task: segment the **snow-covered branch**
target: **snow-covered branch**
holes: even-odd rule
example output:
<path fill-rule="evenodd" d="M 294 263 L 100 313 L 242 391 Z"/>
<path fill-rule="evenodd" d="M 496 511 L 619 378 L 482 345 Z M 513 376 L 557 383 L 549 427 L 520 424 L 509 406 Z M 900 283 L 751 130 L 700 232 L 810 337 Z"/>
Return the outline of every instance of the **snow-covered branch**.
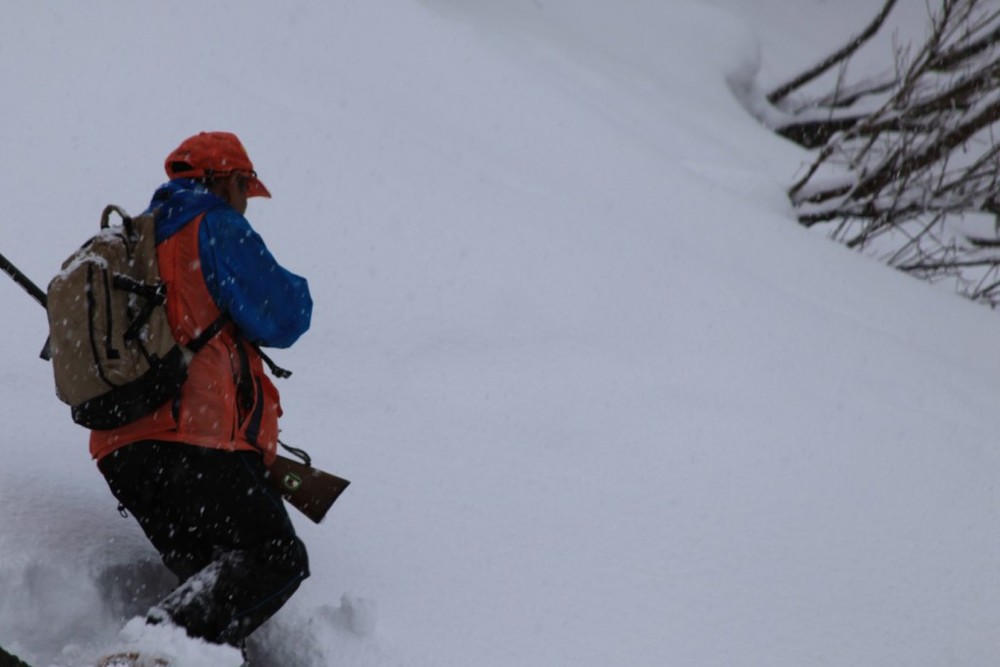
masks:
<path fill-rule="evenodd" d="M 930 280 L 953 278 L 965 295 L 1000 306 L 1000 150 L 993 129 L 1000 120 L 1000 12 L 992 0 L 942 0 L 937 10 L 929 13 L 929 30 L 921 43 L 897 48 L 892 71 L 855 82 L 838 81 L 834 90 L 824 90 L 807 100 L 790 98 L 815 78 L 816 67 L 768 96 L 789 119 L 775 131 L 807 147 L 818 149 L 814 161 L 788 192 L 805 226 L 832 225 L 832 236 L 852 247 L 873 251 L 897 268 Z M 895 3 L 890 1 L 863 33 L 834 55 L 844 73 L 848 58 L 881 27 Z M 985 220 L 993 222 L 991 230 L 983 230 Z"/>

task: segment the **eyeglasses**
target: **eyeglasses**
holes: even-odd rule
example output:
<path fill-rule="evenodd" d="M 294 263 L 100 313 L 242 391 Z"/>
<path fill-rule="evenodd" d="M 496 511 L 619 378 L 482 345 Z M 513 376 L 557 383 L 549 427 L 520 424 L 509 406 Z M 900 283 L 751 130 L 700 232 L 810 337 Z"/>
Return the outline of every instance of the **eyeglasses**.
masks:
<path fill-rule="evenodd" d="M 248 192 L 249 182 L 252 180 L 257 178 L 257 174 L 254 170 L 246 171 L 241 170 L 239 171 L 233 171 L 228 174 L 236 177 L 236 184 L 242 194 Z"/>

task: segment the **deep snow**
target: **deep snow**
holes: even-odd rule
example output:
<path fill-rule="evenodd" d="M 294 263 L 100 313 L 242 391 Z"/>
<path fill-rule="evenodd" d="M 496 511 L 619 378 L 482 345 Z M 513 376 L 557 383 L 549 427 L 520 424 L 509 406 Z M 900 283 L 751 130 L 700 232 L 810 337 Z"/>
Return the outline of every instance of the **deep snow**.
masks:
<path fill-rule="evenodd" d="M 316 303 L 313 329 L 293 349 L 273 355 L 296 375 L 282 384 L 285 440 L 310 450 L 318 464 L 354 481 L 323 525 L 294 518 L 311 551 L 313 577 L 261 633 L 255 651 L 258 665 L 673 665 L 724 666 L 993 665 L 1000 645 L 997 517 L 999 317 L 938 287 L 919 283 L 798 227 L 782 192 L 809 156 L 761 127 L 741 104 L 809 64 L 863 25 L 881 3 L 874 0 L 516 0 L 222 1 L 209 4 L 65 3 L 47 0 L 0 9 L 5 255 L 42 283 L 90 233 L 109 200 L 139 211 L 162 178 L 162 157 L 183 138 L 205 128 L 240 134 L 275 199 L 252 201 L 248 216 L 280 259 L 310 280 Z M 133 520 L 122 520 L 37 355 L 46 334 L 43 313 L 12 282 L 0 278 L 7 360 L 0 369 L 5 441 L 0 486 L 0 643 L 40 667 L 78 665 L 113 644 L 121 626 L 170 584 Z M 919 31 L 923 2 L 901 8 L 899 31 Z M 223 664 L 206 650 L 182 664 Z"/>

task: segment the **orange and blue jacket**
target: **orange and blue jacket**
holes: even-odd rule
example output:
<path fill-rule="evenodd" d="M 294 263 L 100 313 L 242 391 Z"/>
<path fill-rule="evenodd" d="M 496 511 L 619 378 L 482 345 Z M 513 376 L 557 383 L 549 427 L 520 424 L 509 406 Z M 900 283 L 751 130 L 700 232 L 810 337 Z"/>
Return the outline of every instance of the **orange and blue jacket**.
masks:
<path fill-rule="evenodd" d="M 269 466 L 275 455 L 281 408 L 278 392 L 265 372 L 258 346 L 289 347 L 310 327 L 312 304 L 307 281 L 279 265 L 260 237 L 241 214 L 191 179 L 176 179 L 160 187 L 154 195 L 149 209 L 156 212 L 157 257 L 161 276 L 167 290 L 168 319 L 178 342 L 187 344 L 224 315 L 226 324 L 191 359 L 187 379 L 176 397 L 140 419 L 117 429 L 91 432 L 90 449 L 97 461 L 123 446 L 144 440 L 158 440 L 232 451 L 259 451 Z"/>

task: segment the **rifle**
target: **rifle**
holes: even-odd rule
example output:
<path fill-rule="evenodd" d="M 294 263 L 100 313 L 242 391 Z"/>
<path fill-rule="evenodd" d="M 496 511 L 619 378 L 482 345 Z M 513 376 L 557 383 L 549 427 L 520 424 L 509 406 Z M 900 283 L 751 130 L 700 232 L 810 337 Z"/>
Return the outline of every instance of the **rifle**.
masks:
<path fill-rule="evenodd" d="M 268 484 L 280 493 L 285 500 L 315 523 L 320 523 L 333 504 L 351 482 L 311 466 L 311 461 L 307 454 L 304 461 L 300 462 L 278 455 L 267 471 Z"/>
<path fill-rule="evenodd" d="M 316 523 L 320 523 L 333 504 L 350 483 L 349 481 L 313 467 L 309 455 L 302 450 L 280 443 L 285 448 L 302 459 L 302 463 L 279 455 L 269 468 L 266 476 L 268 484 L 280 494 L 290 504 Z M 31 295 L 43 308 L 47 308 L 47 294 L 42 290 L 4 256 L 0 253 L 0 268 Z M 48 342 L 41 358 L 47 359 Z"/>

